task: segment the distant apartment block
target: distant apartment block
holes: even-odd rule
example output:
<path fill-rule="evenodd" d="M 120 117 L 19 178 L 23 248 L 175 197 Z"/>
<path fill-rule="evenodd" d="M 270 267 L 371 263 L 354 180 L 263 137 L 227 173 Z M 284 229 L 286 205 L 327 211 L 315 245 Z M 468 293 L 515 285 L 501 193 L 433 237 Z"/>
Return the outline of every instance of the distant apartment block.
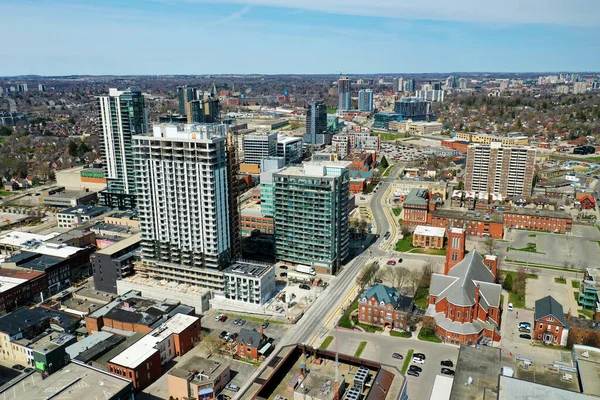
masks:
<path fill-rule="evenodd" d="M 117 280 L 126 278 L 134 273 L 134 261 L 139 260 L 139 252 L 141 240 L 141 234 L 138 233 L 100 250 L 91 255 L 91 259 L 95 289 L 110 293 L 117 293 Z"/>
<path fill-rule="evenodd" d="M 535 149 L 527 147 L 503 147 L 499 142 L 494 142 L 488 145 L 482 144 L 470 145 L 467 154 L 465 177 L 465 190 L 470 191 L 478 191 L 498 193 L 504 196 L 531 195 L 533 183 L 535 158 Z"/>
<path fill-rule="evenodd" d="M 351 110 L 351 83 L 349 77 L 341 77 L 338 81 L 338 111 Z"/>
<path fill-rule="evenodd" d="M 303 139 L 300 137 L 291 137 L 279 135 L 277 139 L 277 151 L 276 153 L 277 157 L 284 157 L 284 165 L 297 164 L 301 162 L 303 157 Z"/>
<path fill-rule="evenodd" d="M 373 110 L 373 90 L 371 89 L 363 89 L 359 91 L 358 108 L 358 110 L 364 112 L 372 112 Z"/>
<path fill-rule="evenodd" d="M 321 101 L 314 101 L 306 106 L 306 133 L 304 136 L 304 142 L 307 144 L 325 144 L 327 145 L 331 143 L 331 135 L 328 131 L 327 126 L 327 107 L 324 101 L 320 100 Z"/>
<path fill-rule="evenodd" d="M 402 98 L 394 103 L 394 112 L 398 114 L 402 115 L 403 119 L 411 119 L 415 121 L 420 120 L 424 120 L 427 118 L 428 110 L 427 102 L 423 98 L 417 97 L 405 97 L 407 98 Z"/>
<path fill-rule="evenodd" d="M 494 135 L 482 133 L 461 132 L 457 132 L 455 138 L 457 140 L 466 141 L 472 143 L 489 144 L 497 142 L 505 147 L 510 146 L 529 146 L 529 137 L 526 136 L 519 132 L 515 132 L 504 135 Z"/>
<path fill-rule="evenodd" d="M 228 268 L 224 270 L 225 282 L 224 295 L 226 299 L 236 301 L 258 305 L 263 305 L 270 299 L 275 290 L 275 269 L 273 265 L 241 260 L 237 260 Z"/>
<path fill-rule="evenodd" d="M 277 134 L 273 132 L 258 132 L 248 134 L 243 137 L 244 162 L 248 164 L 253 164 L 260 165 L 262 158 L 277 156 Z"/>

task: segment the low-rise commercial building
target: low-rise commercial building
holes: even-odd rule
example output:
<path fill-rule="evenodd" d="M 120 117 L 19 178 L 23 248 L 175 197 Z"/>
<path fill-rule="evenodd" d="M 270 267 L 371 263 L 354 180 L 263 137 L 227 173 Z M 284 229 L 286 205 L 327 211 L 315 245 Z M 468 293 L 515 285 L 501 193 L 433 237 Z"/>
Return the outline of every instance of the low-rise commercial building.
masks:
<path fill-rule="evenodd" d="M 63 210 L 57 213 L 56 216 L 59 228 L 71 228 L 83 223 L 90 221 L 91 219 L 103 214 L 109 210 L 109 207 L 99 206 L 78 206 Z"/>
<path fill-rule="evenodd" d="M 48 282 L 46 274 L 42 271 L 26 270 L 20 270 L 0 268 L 0 311 L 4 311 L 9 312 L 18 307 L 34 301 L 41 301 L 44 293 L 47 293 L 48 287 Z"/>
<path fill-rule="evenodd" d="M 444 248 L 445 243 L 446 229 L 444 228 L 419 225 L 415 229 L 413 233 L 412 242 L 413 247 L 422 247 L 427 248 L 440 249 Z"/>
<path fill-rule="evenodd" d="M 490 144 L 496 142 L 502 143 L 502 146 L 529 146 L 529 138 L 521 133 L 509 133 L 505 136 L 487 134 L 483 133 L 461 132 L 457 132 L 455 138 L 456 139 L 466 141 L 473 143 Z"/>
<path fill-rule="evenodd" d="M 190 397 L 200 399 L 212 399 L 228 384 L 232 377 L 229 365 L 225 363 L 207 359 L 195 355 L 184 363 L 180 363 L 174 368 L 170 370 L 167 377 L 169 396 L 172 398 L 177 398 L 182 399 Z"/>
<path fill-rule="evenodd" d="M 412 189 L 405 198 L 403 204 L 403 225 L 410 226 L 424 225 L 427 224 L 429 208 L 429 191 L 425 189 Z"/>
<path fill-rule="evenodd" d="M 72 190 L 64 190 L 63 187 L 61 191 L 49 190 L 44 192 L 44 193 L 40 198 L 40 204 L 47 207 L 74 207 L 89 204 L 98 200 L 97 194 L 96 192 Z"/>
<path fill-rule="evenodd" d="M 69 363 L 70 359 L 65 348 L 77 342 L 76 336 L 65 333 L 56 334 L 56 335 L 44 343 L 33 346 L 32 352 L 35 369 L 50 375 L 58 371 Z"/>
<path fill-rule="evenodd" d="M 393 330 L 406 330 L 409 317 L 415 311 L 414 300 L 412 297 L 404 296 L 394 288 L 380 284 L 376 284 L 368 289 L 359 297 L 358 306 L 359 310 L 358 321 L 368 325 L 383 327 L 389 327 Z"/>
<path fill-rule="evenodd" d="M 449 148 L 457 151 L 462 154 L 466 154 L 468 150 L 468 147 L 470 143 L 468 141 L 464 141 L 451 139 L 446 139 L 448 140 L 442 140 L 441 145 L 441 146 Z"/>
<path fill-rule="evenodd" d="M 250 235 L 254 230 L 258 230 L 263 233 L 268 234 L 274 234 L 274 218 L 271 216 L 267 216 L 262 213 L 261 210 L 256 207 L 245 207 L 240 210 L 239 219 L 240 217 L 240 233 L 243 235 Z"/>
<path fill-rule="evenodd" d="M 114 213 L 108 216 L 104 217 L 104 222 L 108 224 L 123 226 L 134 228 L 139 228 L 140 224 L 139 220 L 134 218 L 133 212 L 129 211 Z"/>

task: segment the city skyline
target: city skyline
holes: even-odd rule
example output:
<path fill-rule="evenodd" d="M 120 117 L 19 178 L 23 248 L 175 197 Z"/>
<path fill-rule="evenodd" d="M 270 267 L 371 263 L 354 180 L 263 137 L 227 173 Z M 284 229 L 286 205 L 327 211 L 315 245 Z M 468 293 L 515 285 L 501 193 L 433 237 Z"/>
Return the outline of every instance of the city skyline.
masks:
<path fill-rule="evenodd" d="M 580 0 L 571 5 L 557 0 L 549 2 L 533 1 L 517 5 L 516 1 L 504 2 L 501 7 L 471 7 L 474 2 L 464 0 L 447 5 L 440 2 L 413 5 L 393 4 L 382 0 L 366 5 L 353 1 L 294 1 L 281 5 L 272 0 L 247 0 L 218 4 L 208 1 L 160 0 L 142 3 L 138 1 L 106 2 L 101 6 L 88 5 L 78 1 L 49 0 L 42 2 L 25 1 L 14 4 L 0 0 L 0 10 L 8 17 L 0 28 L 5 37 L 18 37 L 19 46 L 4 50 L 4 57 L 13 61 L 0 69 L 0 76 L 36 75 L 55 76 L 78 74 L 104 75 L 227 74 L 310 74 L 337 73 L 341 71 L 345 74 L 399 72 L 406 73 L 456 71 L 530 72 L 535 71 L 588 71 L 596 68 L 600 60 L 600 45 L 593 40 L 600 32 L 600 23 L 592 17 L 600 7 L 592 1 Z M 169 48 L 171 52 L 188 51 L 200 45 L 203 52 L 190 52 L 185 63 L 174 62 L 169 58 L 155 57 L 160 48 Z M 219 52 L 235 54 L 244 63 L 223 63 L 222 58 L 205 56 Z M 434 62 L 428 57 L 405 58 L 409 53 L 427 53 L 441 62 Z M 306 53 L 321 62 L 306 64 Z M 127 58 L 110 56 L 127 53 Z M 363 48 L 363 58 L 355 56 Z"/>

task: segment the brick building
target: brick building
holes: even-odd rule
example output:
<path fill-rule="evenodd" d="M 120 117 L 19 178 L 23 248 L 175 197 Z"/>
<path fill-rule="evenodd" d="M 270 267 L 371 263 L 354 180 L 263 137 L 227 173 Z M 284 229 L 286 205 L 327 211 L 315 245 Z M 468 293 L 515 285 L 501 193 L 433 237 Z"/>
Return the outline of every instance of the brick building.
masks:
<path fill-rule="evenodd" d="M 488 213 L 477 211 L 462 211 L 443 209 L 436 209 L 428 214 L 428 220 L 427 225 L 434 227 L 444 228 L 447 230 L 453 227 L 463 227 L 467 236 L 485 237 L 489 236 L 500 239 L 504 236 L 504 227 L 502 219 L 502 214 L 497 212 Z"/>
<path fill-rule="evenodd" d="M 431 281 L 430 290 L 426 315 L 432 318 L 435 324 L 435 333 L 442 341 L 454 344 L 474 344 L 482 341 L 495 342 L 500 341 L 500 306 L 501 286 L 496 283 L 497 271 L 497 256 L 487 256 L 483 259 L 477 251 L 473 250 L 465 257 L 465 233 L 462 229 L 452 228 L 448 235 L 448 247 L 444 274 L 433 274 Z"/>
<path fill-rule="evenodd" d="M 565 346 L 567 341 L 568 331 L 566 327 L 565 317 L 562 305 L 555 300 L 552 296 L 547 296 L 535 302 L 535 322 L 533 339 L 542 341 L 546 344 L 559 345 Z"/>
<path fill-rule="evenodd" d="M 446 228 L 419 225 L 415 229 L 413 233 L 412 242 L 413 247 L 421 247 L 428 248 L 441 249 L 445 246 L 445 242 Z"/>
<path fill-rule="evenodd" d="M 261 355 L 260 352 L 268 343 L 268 338 L 263 333 L 263 328 L 261 327 L 259 333 L 254 329 L 250 330 L 245 328 L 242 328 L 237 338 L 237 354 L 241 359 L 258 360 Z"/>
<path fill-rule="evenodd" d="M 596 347 L 600 346 L 600 323 L 597 321 L 573 317 L 567 314 L 568 334 L 568 343 L 587 345 Z"/>
<path fill-rule="evenodd" d="M 449 139 L 450 140 L 442 140 L 441 145 L 441 146 L 449 148 L 457 151 L 463 154 L 467 153 L 469 144 L 471 144 L 467 141 L 465 141 Z"/>
<path fill-rule="evenodd" d="M 240 219 L 240 230 L 243 235 L 250 235 L 253 230 L 258 230 L 263 233 L 268 234 L 274 234 L 274 218 L 270 216 L 263 215 L 260 210 L 252 208 L 241 208 L 239 219 Z"/>
<path fill-rule="evenodd" d="M 590 194 L 578 193 L 576 195 L 575 203 L 575 207 L 578 208 L 585 210 L 594 210 L 596 206 L 596 201 Z"/>
<path fill-rule="evenodd" d="M 161 376 L 162 371 L 160 353 L 157 349 L 144 343 L 148 340 L 146 337 L 136 343 L 128 349 L 107 363 L 107 368 L 108 372 L 124 377 L 132 381 L 135 390 L 139 392 L 147 387 Z"/>
<path fill-rule="evenodd" d="M 367 152 L 362 153 L 355 153 L 347 155 L 344 159 L 344 161 L 351 161 L 347 168 L 352 171 L 369 171 L 374 168 L 376 162 L 376 158 L 375 153 Z"/>
<path fill-rule="evenodd" d="M 42 293 L 46 293 L 48 289 L 48 283 L 46 274 L 41 271 L 27 270 L 5 269 L 3 267 L 0 271 L 0 311 L 5 311 L 9 312 L 20 306 L 33 301 L 41 301 L 41 297 Z"/>
<path fill-rule="evenodd" d="M 546 231 L 560 233 L 571 232 L 573 221 L 571 216 L 567 212 L 533 209 L 518 208 L 518 209 L 504 212 L 503 219 L 504 225 L 508 228 L 534 230 Z"/>
<path fill-rule="evenodd" d="M 376 284 L 364 292 L 359 299 L 359 309 L 358 322 L 381 327 L 389 327 L 396 330 L 406 330 L 408 318 L 415 308 L 413 298 L 401 295 L 396 289 L 380 284 Z"/>
<path fill-rule="evenodd" d="M 428 218 L 428 214 L 430 207 L 429 191 L 425 189 L 411 189 L 407 196 L 405 197 L 403 205 L 403 225 L 409 226 L 426 225 Z M 431 208 L 435 210 L 435 205 L 431 203 Z"/>
<path fill-rule="evenodd" d="M 167 377 L 169 394 L 170 398 L 184 399 L 189 397 L 197 399 L 212 399 L 225 388 L 231 378 L 231 373 L 229 364 L 194 356 L 183 363 L 179 363 L 176 367 L 170 370 Z"/>

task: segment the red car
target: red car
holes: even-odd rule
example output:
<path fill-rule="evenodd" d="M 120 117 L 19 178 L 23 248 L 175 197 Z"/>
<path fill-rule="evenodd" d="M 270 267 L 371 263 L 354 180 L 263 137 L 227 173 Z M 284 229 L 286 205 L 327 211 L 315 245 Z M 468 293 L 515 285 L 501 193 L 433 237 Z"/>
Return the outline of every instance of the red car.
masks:
<path fill-rule="evenodd" d="M 229 318 L 225 315 L 224 315 L 220 318 L 220 322 L 224 322 Z"/>
<path fill-rule="evenodd" d="M 392 260 L 388 260 L 387 265 L 396 265 L 396 261 Z"/>

